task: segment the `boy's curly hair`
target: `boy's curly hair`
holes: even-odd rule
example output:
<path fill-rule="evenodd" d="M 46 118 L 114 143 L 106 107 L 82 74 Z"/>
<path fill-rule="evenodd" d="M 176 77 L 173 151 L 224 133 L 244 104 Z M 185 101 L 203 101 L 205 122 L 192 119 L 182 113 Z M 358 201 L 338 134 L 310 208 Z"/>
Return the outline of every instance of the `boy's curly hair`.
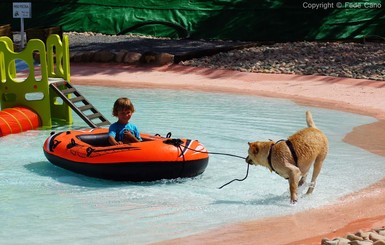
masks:
<path fill-rule="evenodd" d="M 112 112 L 113 116 L 118 116 L 118 112 L 122 110 L 129 110 L 133 113 L 135 111 L 134 106 L 131 101 L 131 100 L 125 97 L 121 97 L 116 100 L 113 107 L 113 111 Z"/>

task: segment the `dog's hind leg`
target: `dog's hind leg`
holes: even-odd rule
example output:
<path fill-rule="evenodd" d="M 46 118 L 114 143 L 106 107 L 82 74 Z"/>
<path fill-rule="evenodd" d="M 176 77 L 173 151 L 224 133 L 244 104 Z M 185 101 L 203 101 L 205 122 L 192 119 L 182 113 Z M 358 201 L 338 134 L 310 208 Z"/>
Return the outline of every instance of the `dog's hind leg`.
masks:
<path fill-rule="evenodd" d="M 314 167 L 312 175 L 311 183 L 310 184 L 306 194 L 310 194 L 312 193 L 314 189 L 316 184 L 316 180 L 319 174 L 324 160 L 326 156 L 324 155 L 319 155 L 315 160 Z"/>

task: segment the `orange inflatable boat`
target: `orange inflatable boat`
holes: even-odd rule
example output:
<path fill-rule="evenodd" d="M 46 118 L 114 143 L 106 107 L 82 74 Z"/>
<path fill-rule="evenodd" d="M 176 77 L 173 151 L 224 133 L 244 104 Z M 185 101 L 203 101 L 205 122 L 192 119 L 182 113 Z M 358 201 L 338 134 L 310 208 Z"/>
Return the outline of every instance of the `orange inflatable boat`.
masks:
<path fill-rule="evenodd" d="M 163 179 L 172 179 L 182 177 L 193 177 L 202 174 L 206 169 L 208 162 L 208 152 L 198 140 L 166 138 L 159 136 L 147 134 L 141 134 L 142 142 L 114 146 L 110 146 L 108 142 L 108 129 L 102 128 L 82 130 L 74 130 L 63 132 L 53 133 L 46 140 L 43 147 L 46 158 L 53 164 L 68 170 L 93 177 L 116 180 L 133 181 L 151 181 Z"/>

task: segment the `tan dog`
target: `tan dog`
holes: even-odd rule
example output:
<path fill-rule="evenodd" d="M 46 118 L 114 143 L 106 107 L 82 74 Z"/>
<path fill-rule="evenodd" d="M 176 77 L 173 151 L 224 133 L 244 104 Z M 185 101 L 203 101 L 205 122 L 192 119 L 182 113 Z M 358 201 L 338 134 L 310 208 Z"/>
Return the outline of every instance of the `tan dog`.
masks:
<path fill-rule="evenodd" d="M 263 142 L 257 141 L 249 144 L 248 157 L 246 158 L 246 162 L 253 165 L 261 165 L 275 172 L 289 181 L 290 193 L 292 203 L 296 202 L 298 198 L 297 193 L 298 186 L 300 186 L 305 182 L 307 174 L 314 161 L 314 168 L 310 186 L 306 194 L 311 194 L 315 187 L 316 180 L 320 172 L 323 162 L 326 157 L 328 150 L 328 139 L 314 124 L 310 111 L 306 111 L 306 119 L 308 127 L 297 132 L 288 138 L 288 140 L 282 140 L 277 142 L 269 141 Z"/>

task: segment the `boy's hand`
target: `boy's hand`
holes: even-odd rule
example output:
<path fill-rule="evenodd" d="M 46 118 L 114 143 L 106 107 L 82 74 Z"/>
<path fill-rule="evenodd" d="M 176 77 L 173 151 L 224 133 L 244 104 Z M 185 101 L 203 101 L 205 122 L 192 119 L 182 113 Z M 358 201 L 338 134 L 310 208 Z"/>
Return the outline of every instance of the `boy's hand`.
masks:
<path fill-rule="evenodd" d="M 128 130 L 124 132 L 124 142 L 132 143 L 133 142 L 138 142 L 139 140 Z"/>
<path fill-rule="evenodd" d="M 124 143 L 120 141 L 116 141 L 113 137 L 109 136 L 108 140 L 111 145 L 119 145 Z"/>

